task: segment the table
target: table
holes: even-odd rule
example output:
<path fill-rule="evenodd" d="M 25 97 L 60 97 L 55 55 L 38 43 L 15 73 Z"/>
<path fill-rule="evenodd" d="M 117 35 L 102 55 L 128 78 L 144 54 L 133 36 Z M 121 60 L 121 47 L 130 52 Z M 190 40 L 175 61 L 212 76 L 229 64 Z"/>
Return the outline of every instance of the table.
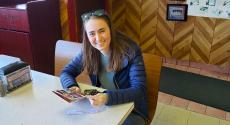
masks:
<path fill-rule="evenodd" d="M 20 61 L 20 59 L 15 57 L 5 55 L 1 54 L 0 55 L 0 68 L 7 65 L 8 64 L 12 63 L 16 61 Z"/>
<path fill-rule="evenodd" d="M 32 70 L 32 82 L 29 83 L 9 93 L 4 97 L 0 97 L 0 124 L 15 125 L 115 125 L 122 124 L 134 107 L 134 102 L 119 105 L 111 106 L 106 106 L 106 109 L 104 111 L 92 114 L 72 115 L 67 115 L 65 112 L 72 104 L 65 101 L 53 93 L 52 94 L 52 90 L 62 89 L 59 77 L 54 76 Z M 79 84 L 82 89 L 89 88 L 96 88 L 82 83 Z M 0 58 L 1 64 L 6 56 L 0 54 Z M 9 63 L 6 60 L 5 63 Z"/>

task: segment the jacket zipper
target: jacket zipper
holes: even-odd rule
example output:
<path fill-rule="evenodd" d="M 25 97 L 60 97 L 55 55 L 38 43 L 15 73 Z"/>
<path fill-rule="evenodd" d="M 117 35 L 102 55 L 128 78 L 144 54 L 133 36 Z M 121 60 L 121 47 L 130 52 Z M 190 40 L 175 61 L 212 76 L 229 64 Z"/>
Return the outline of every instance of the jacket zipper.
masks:
<path fill-rule="evenodd" d="M 116 73 L 113 78 L 114 83 L 117 89 L 120 89 L 117 83 L 116 78 L 115 79 Z"/>

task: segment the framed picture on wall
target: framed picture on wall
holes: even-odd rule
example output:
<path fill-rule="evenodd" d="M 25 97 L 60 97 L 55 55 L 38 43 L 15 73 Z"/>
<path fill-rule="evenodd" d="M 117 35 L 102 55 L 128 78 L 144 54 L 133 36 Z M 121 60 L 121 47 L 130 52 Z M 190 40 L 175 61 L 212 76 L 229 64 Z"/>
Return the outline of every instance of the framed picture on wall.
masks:
<path fill-rule="evenodd" d="M 188 5 L 186 4 L 167 4 L 167 14 L 166 19 L 170 21 L 186 21 L 187 19 L 187 15 Z"/>

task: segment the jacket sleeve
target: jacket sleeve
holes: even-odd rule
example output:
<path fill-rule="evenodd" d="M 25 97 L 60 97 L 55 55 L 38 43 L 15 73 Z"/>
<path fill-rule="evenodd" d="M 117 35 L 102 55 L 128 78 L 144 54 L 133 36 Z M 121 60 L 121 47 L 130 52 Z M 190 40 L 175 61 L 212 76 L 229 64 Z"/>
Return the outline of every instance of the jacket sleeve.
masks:
<path fill-rule="evenodd" d="M 77 76 L 81 73 L 83 68 L 81 67 L 83 67 L 82 60 L 82 53 L 79 54 L 68 63 L 64 68 L 61 73 L 60 78 L 62 85 L 63 88 L 66 89 L 67 89 L 73 86 L 78 86 L 78 85 L 75 79 L 76 79 Z"/>
<path fill-rule="evenodd" d="M 130 60 L 129 64 L 129 68 L 126 69 L 128 74 L 128 79 L 122 80 L 126 82 L 128 81 L 129 82 L 124 84 L 130 84 L 126 86 L 128 87 L 126 88 L 124 88 L 116 90 L 111 90 L 113 91 L 107 90 L 106 93 L 108 93 L 108 101 L 106 105 L 112 105 L 124 103 L 134 101 L 136 105 L 137 104 L 141 103 L 142 100 L 143 102 L 146 98 L 146 76 L 144 64 L 142 55 L 141 51 L 138 46 L 135 51 L 135 55 L 133 59 Z M 121 73 L 120 75 L 122 75 Z"/>

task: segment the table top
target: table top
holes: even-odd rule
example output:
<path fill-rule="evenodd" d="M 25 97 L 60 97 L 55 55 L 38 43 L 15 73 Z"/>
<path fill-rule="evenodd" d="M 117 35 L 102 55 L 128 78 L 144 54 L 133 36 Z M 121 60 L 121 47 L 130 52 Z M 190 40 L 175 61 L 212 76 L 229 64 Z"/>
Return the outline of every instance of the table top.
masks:
<path fill-rule="evenodd" d="M 19 61 L 20 61 L 20 59 L 15 57 L 4 55 L 0 54 L 0 68 L 14 62 Z"/>
<path fill-rule="evenodd" d="M 0 97 L 0 124 L 17 125 L 70 125 L 74 124 L 83 125 L 113 125 L 122 124 L 123 122 L 130 113 L 134 107 L 134 102 L 112 106 L 105 106 L 103 110 L 99 112 L 95 113 L 89 113 L 78 115 L 68 115 L 67 112 L 72 108 L 81 108 L 81 105 L 75 105 L 75 103 L 69 103 L 59 97 L 52 92 L 53 90 L 62 89 L 59 77 L 54 76 L 31 70 L 32 78 L 32 82 L 29 83 L 9 93 L 4 97 Z M 83 90 L 87 88 L 96 88 L 87 84 L 79 84 Z M 0 59 L 2 63 L 2 61 L 4 56 L 0 55 Z"/>

